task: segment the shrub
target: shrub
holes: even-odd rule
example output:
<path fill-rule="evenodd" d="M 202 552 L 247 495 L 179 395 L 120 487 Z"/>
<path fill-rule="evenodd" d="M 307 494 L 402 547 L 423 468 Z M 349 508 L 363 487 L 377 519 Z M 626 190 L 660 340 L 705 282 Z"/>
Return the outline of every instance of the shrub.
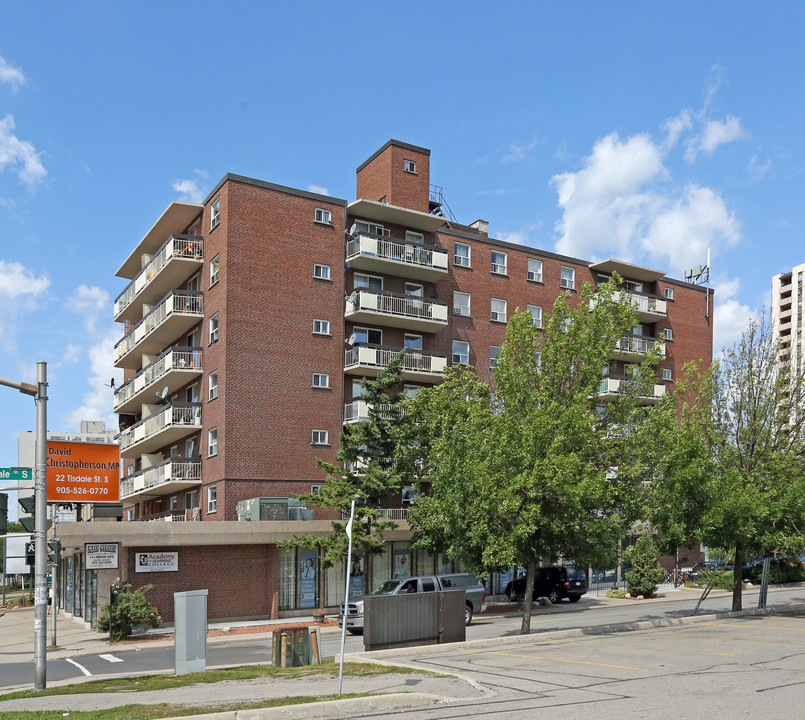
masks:
<path fill-rule="evenodd" d="M 636 596 L 641 595 L 648 599 L 654 596 L 663 571 L 658 562 L 658 550 L 650 534 L 646 534 L 640 537 L 635 544 L 627 549 L 624 554 L 624 558 L 631 564 L 631 569 L 625 573 L 629 593 Z"/>
<path fill-rule="evenodd" d="M 780 584 L 790 582 L 800 582 L 805 580 L 805 565 L 796 557 L 792 558 L 776 558 L 771 561 L 769 572 L 769 584 Z M 762 562 L 753 565 L 745 569 L 743 575 L 744 579 L 756 584 L 760 584 L 762 577 Z"/>
<path fill-rule="evenodd" d="M 716 578 L 714 583 L 711 589 L 719 589 L 733 591 L 734 574 L 731 570 L 722 572 L 718 574 L 719 571 L 714 570 L 710 571 L 704 571 L 700 572 L 696 583 L 686 583 L 686 585 L 693 587 L 706 587 L 715 576 Z"/>
<path fill-rule="evenodd" d="M 606 597 L 610 598 L 621 599 L 625 599 L 627 594 L 625 590 L 617 588 L 614 588 L 607 591 Z"/>
<path fill-rule="evenodd" d="M 100 630 L 109 632 L 110 640 L 114 641 L 126 639 L 131 635 L 133 626 L 139 624 L 146 624 L 155 628 L 161 625 L 162 621 L 155 607 L 146 600 L 145 595 L 154 586 L 148 585 L 134 590 L 129 583 L 120 583 L 118 578 L 111 587 L 111 600 L 110 604 L 103 606 L 98 624 Z"/>

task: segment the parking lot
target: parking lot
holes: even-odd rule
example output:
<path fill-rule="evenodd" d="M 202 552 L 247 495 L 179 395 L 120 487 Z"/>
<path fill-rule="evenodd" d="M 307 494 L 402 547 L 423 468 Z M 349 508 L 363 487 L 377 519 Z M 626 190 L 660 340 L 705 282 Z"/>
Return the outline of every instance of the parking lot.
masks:
<path fill-rule="evenodd" d="M 801 716 L 805 688 L 805 614 L 780 616 L 764 616 L 688 621 L 673 627 L 660 627 L 603 635 L 568 636 L 548 639 L 535 636 L 484 641 L 450 648 L 446 646 L 410 650 L 403 659 L 400 651 L 389 651 L 399 660 L 435 671 L 456 673 L 482 686 L 483 697 L 420 710 L 409 710 L 406 717 L 420 718 L 487 717 L 534 717 L 537 712 L 551 712 L 554 717 L 569 717 L 574 708 L 601 718 L 667 718 L 690 712 L 713 718 Z"/>

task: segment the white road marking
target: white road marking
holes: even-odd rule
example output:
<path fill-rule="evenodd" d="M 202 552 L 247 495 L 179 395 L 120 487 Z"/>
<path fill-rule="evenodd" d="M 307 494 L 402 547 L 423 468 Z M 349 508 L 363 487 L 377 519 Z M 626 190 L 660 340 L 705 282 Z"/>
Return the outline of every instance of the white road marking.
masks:
<path fill-rule="evenodd" d="M 111 663 L 125 662 L 124 660 L 113 655 L 109 654 L 103 654 L 99 656 L 99 657 Z"/>
<path fill-rule="evenodd" d="M 70 663 L 76 667 L 86 676 L 92 676 L 92 673 L 84 667 L 75 661 L 70 658 L 64 658 L 69 663 Z"/>

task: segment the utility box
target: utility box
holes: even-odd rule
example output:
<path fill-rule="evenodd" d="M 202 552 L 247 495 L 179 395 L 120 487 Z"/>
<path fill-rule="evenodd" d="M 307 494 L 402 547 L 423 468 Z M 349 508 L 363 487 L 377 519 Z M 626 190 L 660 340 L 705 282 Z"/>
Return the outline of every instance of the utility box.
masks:
<path fill-rule="evenodd" d="M 237 521 L 277 521 L 300 520 L 313 520 L 315 510 L 306 508 L 303 502 L 295 498 L 281 497 L 256 497 L 241 501 L 236 504 Z"/>
<path fill-rule="evenodd" d="M 206 670 L 207 640 L 207 603 L 208 589 L 174 593 L 174 611 L 175 674 L 180 675 Z"/>
<path fill-rule="evenodd" d="M 392 648 L 465 641 L 466 637 L 465 614 L 465 592 L 461 590 L 451 590 L 444 592 L 428 592 L 394 595 L 370 595 L 364 597 L 364 646 L 367 651 Z"/>

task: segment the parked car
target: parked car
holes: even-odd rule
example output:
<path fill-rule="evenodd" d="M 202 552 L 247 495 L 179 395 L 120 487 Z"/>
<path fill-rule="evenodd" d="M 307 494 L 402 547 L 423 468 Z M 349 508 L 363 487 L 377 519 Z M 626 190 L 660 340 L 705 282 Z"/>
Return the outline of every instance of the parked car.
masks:
<path fill-rule="evenodd" d="M 465 573 L 457 573 L 434 576 L 418 576 L 388 580 L 372 591 L 371 595 L 392 595 L 439 591 L 465 590 L 465 625 L 469 626 L 475 613 L 486 610 L 485 587 L 475 576 Z M 364 599 L 347 602 L 347 630 L 352 634 L 362 634 L 364 627 Z M 344 606 L 342 603 L 338 623 L 341 628 L 344 614 Z"/>
<path fill-rule="evenodd" d="M 555 604 L 566 598 L 571 602 L 577 602 L 588 590 L 586 571 L 570 566 L 551 566 L 537 569 L 532 598 L 545 597 Z M 513 601 L 525 597 L 526 577 L 521 577 L 507 584 L 505 588 L 505 594 Z"/>

